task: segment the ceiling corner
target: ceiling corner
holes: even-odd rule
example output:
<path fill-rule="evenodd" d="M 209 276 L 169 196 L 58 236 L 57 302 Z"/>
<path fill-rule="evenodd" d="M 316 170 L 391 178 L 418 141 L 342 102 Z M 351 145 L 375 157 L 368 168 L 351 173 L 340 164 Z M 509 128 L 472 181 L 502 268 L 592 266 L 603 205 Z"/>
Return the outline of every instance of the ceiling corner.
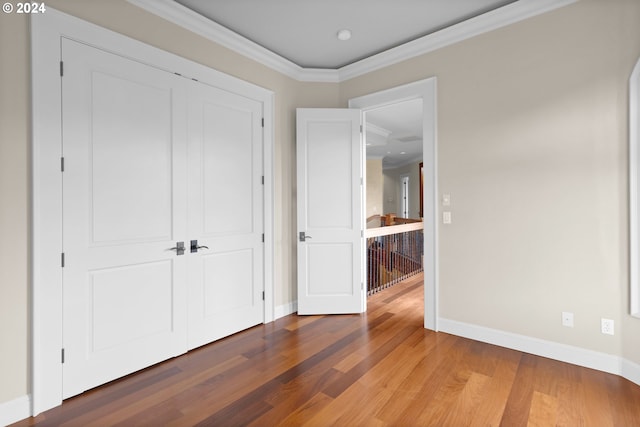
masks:
<path fill-rule="evenodd" d="M 304 68 L 183 6 L 172 0 L 126 0 L 130 3 L 238 53 L 298 81 L 309 82 L 324 82 L 339 83 L 365 74 L 441 48 L 490 31 L 524 20 L 579 1 L 580 0 L 520 0 L 417 39 L 337 69 L 324 69 Z"/>

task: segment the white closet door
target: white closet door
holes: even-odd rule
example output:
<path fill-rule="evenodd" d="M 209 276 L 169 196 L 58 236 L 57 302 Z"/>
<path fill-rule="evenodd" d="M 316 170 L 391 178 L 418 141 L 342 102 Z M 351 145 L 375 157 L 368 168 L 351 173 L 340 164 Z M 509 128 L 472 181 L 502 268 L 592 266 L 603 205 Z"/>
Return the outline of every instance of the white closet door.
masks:
<path fill-rule="evenodd" d="M 63 396 L 67 397 L 186 351 L 187 314 L 186 309 L 186 256 L 178 256 L 173 247 L 186 236 L 186 93 L 183 78 L 65 39 L 62 46 L 64 63 L 63 92 L 63 131 L 64 171 L 63 175 L 64 333 Z"/>
<path fill-rule="evenodd" d="M 193 348 L 261 323 L 264 319 L 263 282 L 263 193 L 262 174 L 263 152 L 262 103 L 206 85 L 194 84 L 189 92 L 189 239 L 197 239 L 198 245 L 208 247 L 189 254 L 189 348 Z"/>

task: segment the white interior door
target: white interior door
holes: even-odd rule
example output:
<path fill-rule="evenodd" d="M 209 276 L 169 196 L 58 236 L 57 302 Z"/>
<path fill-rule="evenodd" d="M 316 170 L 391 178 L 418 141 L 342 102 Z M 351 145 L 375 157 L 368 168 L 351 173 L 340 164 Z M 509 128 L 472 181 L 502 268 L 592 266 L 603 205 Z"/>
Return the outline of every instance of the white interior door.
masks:
<path fill-rule="evenodd" d="M 255 325 L 264 322 L 263 157 L 262 102 L 199 83 L 67 39 L 63 43 L 64 74 L 63 81 L 63 248 L 65 264 L 63 270 L 63 330 L 64 334 L 63 398 L 70 396 Z M 178 242 L 184 245 L 184 253 L 177 250 Z"/>
<path fill-rule="evenodd" d="M 186 351 L 186 258 L 169 249 L 186 236 L 186 117 L 179 113 L 187 107 L 183 78 L 65 39 L 62 46 L 64 63 L 63 92 L 63 133 L 64 171 L 63 175 L 64 333 L 63 396 L 67 397 Z"/>
<path fill-rule="evenodd" d="M 359 313 L 365 311 L 363 229 L 364 225 L 363 196 L 363 151 L 361 141 L 361 110 L 349 109 L 297 109 L 297 147 L 298 295 L 298 314 L 324 314 Z"/>
<path fill-rule="evenodd" d="M 189 347 L 193 348 L 263 322 L 264 318 L 263 235 L 263 196 L 262 171 L 263 157 L 262 104 L 254 100 L 199 83 L 191 87 L 189 93 L 189 232 L 190 239 L 198 239 L 198 246 L 206 246 L 189 255 Z"/>

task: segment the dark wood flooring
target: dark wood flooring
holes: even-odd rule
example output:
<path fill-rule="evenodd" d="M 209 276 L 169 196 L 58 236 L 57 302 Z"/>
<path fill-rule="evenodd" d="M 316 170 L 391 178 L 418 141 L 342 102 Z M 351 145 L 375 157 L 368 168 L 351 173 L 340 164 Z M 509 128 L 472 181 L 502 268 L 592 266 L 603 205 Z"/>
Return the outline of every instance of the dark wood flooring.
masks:
<path fill-rule="evenodd" d="M 369 298 L 367 315 L 307 316 L 290 315 L 269 324 L 253 328 L 67 400 L 62 405 L 36 417 L 18 422 L 14 426 L 388 426 L 640 426 L 640 387 L 620 377 L 442 333 L 436 333 L 423 329 L 422 300 L 422 274 Z"/>

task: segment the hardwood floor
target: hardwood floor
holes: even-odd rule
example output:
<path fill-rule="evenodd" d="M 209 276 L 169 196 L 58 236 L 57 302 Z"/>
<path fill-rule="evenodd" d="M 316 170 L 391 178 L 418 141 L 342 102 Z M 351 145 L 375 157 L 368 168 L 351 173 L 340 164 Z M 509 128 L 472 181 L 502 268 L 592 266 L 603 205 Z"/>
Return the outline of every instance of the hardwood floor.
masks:
<path fill-rule="evenodd" d="M 367 315 L 316 316 L 300 317 L 293 315 L 240 333 L 65 401 L 62 405 L 36 417 L 18 422 L 15 426 L 319 426 L 565 426 L 640 426 L 640 387 L 620 377 L 450 335 L 423 330 L 421 274 L 369 298 L 369 309 Z"/>

